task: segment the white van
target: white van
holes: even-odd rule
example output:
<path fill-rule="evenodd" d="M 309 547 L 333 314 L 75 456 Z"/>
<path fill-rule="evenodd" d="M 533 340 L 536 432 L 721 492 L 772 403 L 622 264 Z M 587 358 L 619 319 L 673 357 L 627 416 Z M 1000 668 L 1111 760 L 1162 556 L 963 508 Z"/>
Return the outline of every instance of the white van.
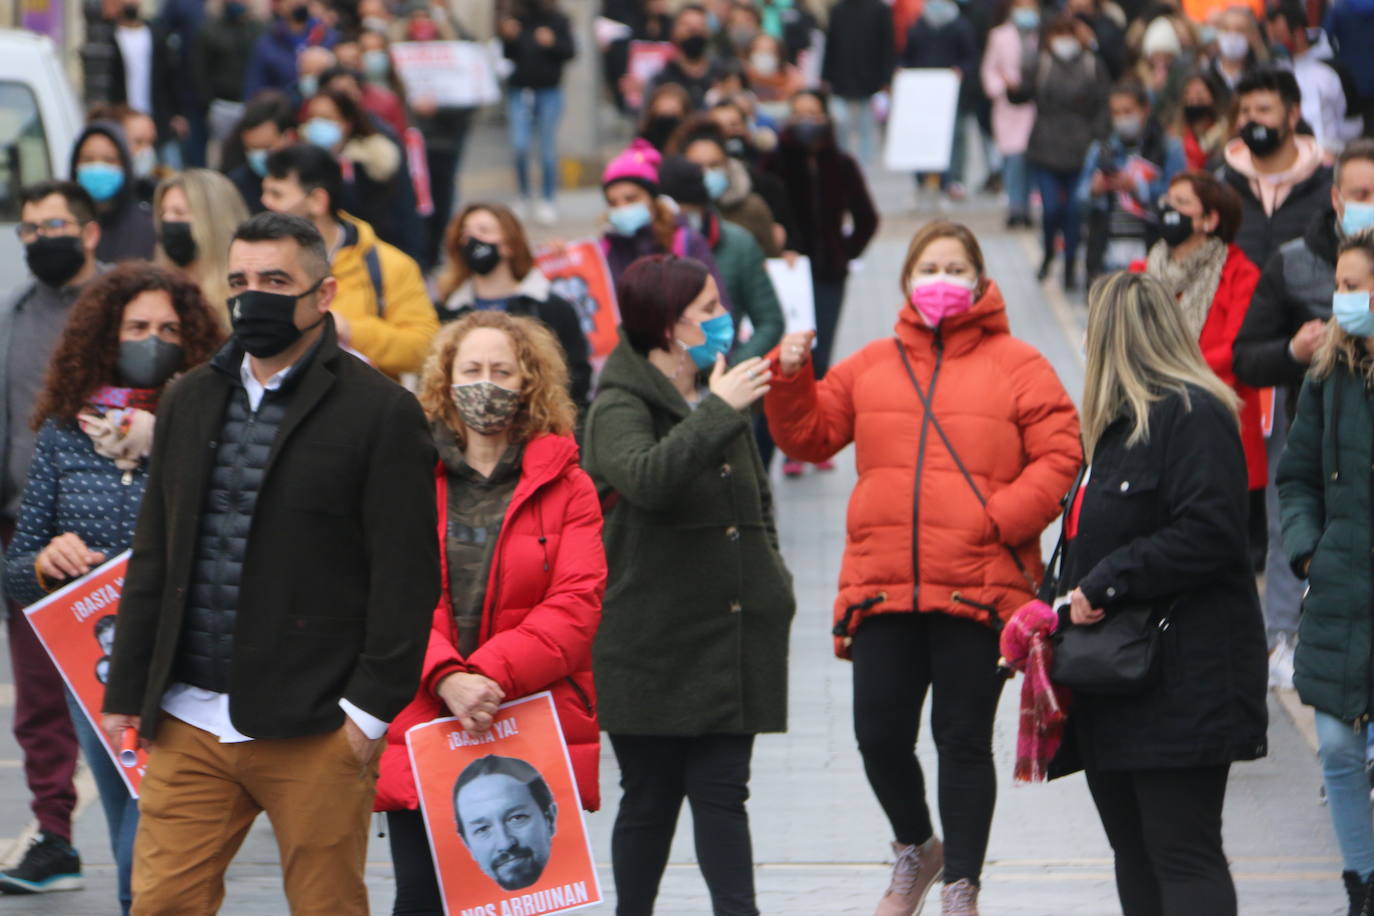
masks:
<path fill-rule="evenodd" d="M 19 220 L 19 193 L 24 186 L 51 178 L 67 178 L 71 147 L 82 127 L 81 109 L 61 62 L 59 51 L 48 37 L 23 30 L 0 29 L 0 289 L 11 288 L 24 279 L 23 250 L 14 230 Z"/>

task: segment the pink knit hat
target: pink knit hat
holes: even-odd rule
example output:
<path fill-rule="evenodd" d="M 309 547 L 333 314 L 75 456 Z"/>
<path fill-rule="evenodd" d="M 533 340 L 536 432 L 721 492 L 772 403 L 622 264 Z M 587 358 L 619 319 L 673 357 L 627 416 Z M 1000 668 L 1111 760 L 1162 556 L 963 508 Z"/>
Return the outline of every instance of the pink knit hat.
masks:
<path fill-rule="evenodd" d="M 630 146 L 618 155 L 607 165 L 602 177 L 603 189 L 618 181 L 631 181 L 642 186 L 652 194 L 657 194 L 658 170 L 663 157 L 653 146 L 643 139 L 636 139 Z"/>

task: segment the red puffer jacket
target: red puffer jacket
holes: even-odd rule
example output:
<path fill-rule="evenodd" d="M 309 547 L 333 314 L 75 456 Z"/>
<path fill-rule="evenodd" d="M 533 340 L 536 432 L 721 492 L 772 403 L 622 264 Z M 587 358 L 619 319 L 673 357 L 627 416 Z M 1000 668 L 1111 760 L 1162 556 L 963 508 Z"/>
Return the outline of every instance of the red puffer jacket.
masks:
<path fill-rule="evenodd" d="M 405 743 L 408 728 L 451 714 L 434 691 L 446 675 L 464 671 L 482 674 L 500 685 L 508 701 L 550 689 L 567 743 L 583 806 L 590 811 L 599 808 L 599 739 L 590 649 L 599 623 L 606 576 L 601 511 L 592 481 L 579 466 L 577 445 L 570 437 L 543 435 L 525 445 L 521 474 L 498 535 L 486 593 L 480 645 L 467 659 L 460 657 L 450 598 L 447 564 L 443 563 L 443 591 L 435 611 L 418 694 L 390 725 L 382 758 L 374 810 L 416 809 L 418 796 Z M 441 463 L 436 470 L 441 551 L 447 527 L 447 476 Z"/>
<path fill-rule="evenodd" d="M 809 363 L 790 378 L 775 377 L 765 401 L 768 424 L 779 449 L 799 460 L 820 462 L 854 441 L 859 478 L 848 507 L 846 544 L 835 607 L 837 655 L 848 657 L 848 638 L 867 615 L 900 612 L 941 612 L 998 626 L 1034 594 L 1030 581 L 1043 575 L 1038 538 L 1056 516 L 1082 458 L 1076 410 L 1048 361 L 1030 346 L 1011 336 L 1001 293 L 989 280 L 969 313 L 947 319 L 935 333 L 908 304 L 901 310 L 894 338 L 877 340 L 834 367 L 817 383 Z M 904 352 L 958 458 L 957 462 L 926 413 L 899 354 Z M 976 494 L 958 465 L 961 461 L 978 488 Z"/>

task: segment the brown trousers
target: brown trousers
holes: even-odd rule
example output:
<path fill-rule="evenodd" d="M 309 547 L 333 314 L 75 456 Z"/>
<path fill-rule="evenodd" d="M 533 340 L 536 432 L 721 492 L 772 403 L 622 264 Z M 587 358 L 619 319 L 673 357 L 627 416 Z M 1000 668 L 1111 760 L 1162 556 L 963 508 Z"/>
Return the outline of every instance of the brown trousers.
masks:
<path fill-rule="evenodd" d="M 205 916 L 216 913 L 225 899 L 224 874 L 259 812 L 267 812 L 279 846 L 285 890 L 293 916 L 366 916 L 370 908 L 364 878 L 368 822 L 374 795 L 379 752 L 366 765 L 359 762 L 343 729 L 317 736 L 223 744 L 214 735 L 166 715 L 161 722 L 143 780 L 133 868 L 133 916 Z"/>

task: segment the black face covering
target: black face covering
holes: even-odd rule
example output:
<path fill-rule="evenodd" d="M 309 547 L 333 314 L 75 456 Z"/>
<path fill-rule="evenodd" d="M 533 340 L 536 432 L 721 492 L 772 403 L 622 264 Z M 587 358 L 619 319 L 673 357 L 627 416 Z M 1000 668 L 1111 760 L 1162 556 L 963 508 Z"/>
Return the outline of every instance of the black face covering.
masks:
<path fill-rule="evenodd" d="M 1191 217 L 1182 213 L 1167 205 L 1160 209 L 1159 221 L 1160 235 L 1168 247 L 1174 248 L 1191 238 L 1194 233 L 1194 227 Z"/>
<path fill-rule="evenodd" d="M 120 342 L 117 371 L 122 382 L 129 387 L 148 389 L 160 388 L 183 365 L 183 349 L 180 345 L 167 342 L 154 334 L 140 340 Z"/>
<path fill-rule="evenodd" d="M 1240 130 L 1240 136 L 1253 155 L 1262 158 L 1271 155 L 1278 150 L 1284 139 L 1284 135 L 1281 129 L 1271 128 L 1253 121 L 1249 121 Z"/>
<path fill-rule="evenodd" d="M 464 262 L 475 274 L 483 276 L 491 273 L 501 263 L 501 256 L 497 246 L 480 240 L 474 237 L 470 237 L 463 242 L 460 253 Z"/>
<path fill-rule="evenodd" d="M 291 9 L 290 14 L 292 20 L 298 23 L 303 24 L 308 22 L 310 18 L 310 13 L 307 5 L 302 4 Z"/>
<path fill-rule="evenodd" d="M 139 4 L 135 3 L 125 3 L 121 10 L 121 15 L 126 22 L 137 22 L 141 16 L 141 10 Z"/>
<path fill-rule="evenodd" d="M 705 35 L 696 34 L 684 38 L 678 46 L 686 59 L 692 61 L 700 60 L 707 50 L 707 39 Z"/>
<path fill-rule="evenodd" d="M 37 279 L 50 286 L 63 287 L 79 272 L 86 262 L 86 253 L 79 237 L 73 236 L 40 237 L 26 246 L 26 261 L 30 270 Z"/>
<path fill-rule="evenodd" d="M 314 293 L 323 281 L 322 279 L 303 293 L 296 295 L 282 294 L 256 290 L 246 290 L 228 300 L 234 337 L 251 356 L 268 359 L 287 349 L 303 335 L 304 331 L 294 324 L 295 305 L 298 300 Z M 319 325 L 325 318 L 321 315 L 320 320 L 304 330 L 310 330 Z"/>
<path fill-rule="evenodd" d="M 1183 107 L 1183 113 L 1185 122 L 1191 125 L 1210 119 L 1215 118 L 1215 110 L 1212 106 L 1206 105 L 1187 105 Z"/>
<path fill-rule="evenodd" d="M 828 126 L 824 123 L 819 121 L 805 120 L 800 120 L 792 123 L 790 128 L 793 135 L 800 144 L 807 147 L 817 146 L 827 136 Z"/>
<path fill-rule="evenodd" d="M 166 254 L 175 264 L 184 267 L 194 262 L 198 254 L 196 242 L 193 237 L 190 222 L 164 221 L 162 225 L 160 242 Z"/>
<path fill-rule="evenodd" d="M 651 119 L 643 131 L 643 138 L 657 149 L 662 151 L 673 133 L 683 121 L 679 118 L 672 116 L 659 116 Z"/>

